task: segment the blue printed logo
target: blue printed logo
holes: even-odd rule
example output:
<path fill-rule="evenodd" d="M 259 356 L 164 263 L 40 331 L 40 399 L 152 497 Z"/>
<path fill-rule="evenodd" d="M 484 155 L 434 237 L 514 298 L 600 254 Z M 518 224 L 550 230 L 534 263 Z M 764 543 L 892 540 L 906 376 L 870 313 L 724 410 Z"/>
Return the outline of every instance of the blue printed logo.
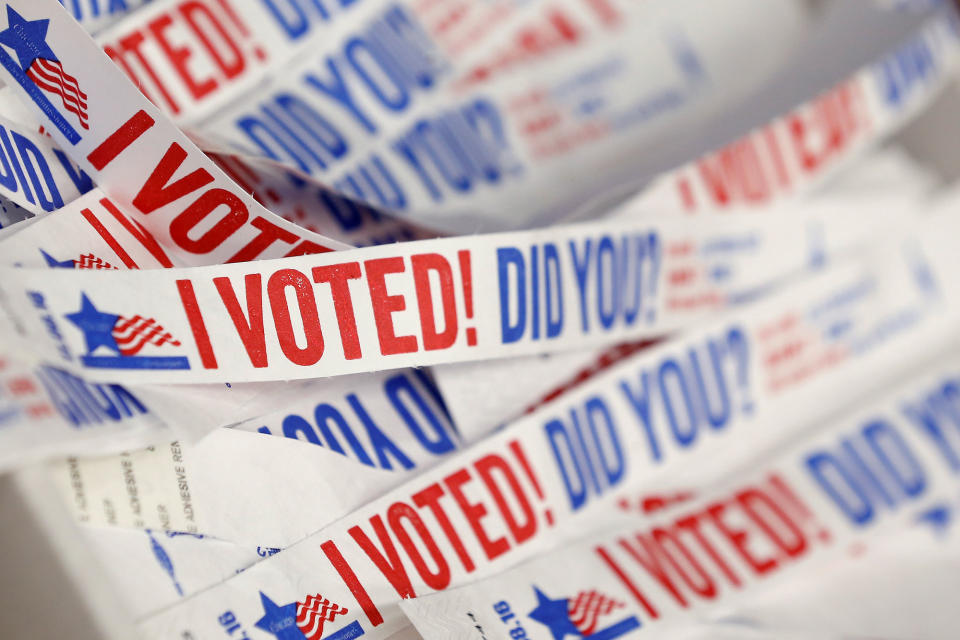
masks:
<path fill-rule="evenodd" d="M 58 98 L 64 110 L 72 114 L 83 129 L 88 129 L 87 96 L 81 89 L 76 78 L 67 73 L 59 59 L 46 41 L 50 19 L 27 20 L 8 4 L 7 9 L 7 28 L 0 33 L 0 62 L 69 142 L 75 145 L 81 140 L 81 136 L 60 110 L 48 99 L 48 94 Z M 9 50 L 17 57 L 15 61 Z"/>
<path fill-rule="evenodd" d="M 533 620 L 548 627 L 555 640 L 564 640 L 568 635 L 577 638 L 590 638 L 594 640 L 611 640 L 620 637 L 642 625 L 636 616 L 629 616 L 605 628 L 598 629 L 600 618 L 626 605 L 595 590 L 580 591 L 575 598 L 550 598 L 536 586 L 532 586 L 537 598 L 537 606 L 527 615 Z"/>
<path fill-rule="evenodd" d="M 295 602 L 280 606 L 275 603 L 261 591 L 260 593 L 264 614 L 255 624 L 255 626 L 276 636 L 277 640 L 321 640 L 325 623 L 334 621 L 337 616 L 348 614 L 348 609 L 331 602 L 319 594 L 306 597 L 302 602 Z M 346 626 L 327 636 L 327 640 L 349 640 L 365 635 L 362 626 L 355 620 Z"/>
<path fill-rule="evenodd" d="M 154 349 L 169 346 L 181 346 L 179 342 L 154 319 L 138 315 L 127 317 L 102 311 L 96 308 L 88 296 L 82 293 L 80 310 L 65 315 L 66 319 L 83 332 L 87 350 L 87 354 L 80 357 L 84 366 L 94 368 L 143 369 L 190 369 L 189 360 L 184 356 L 137 355 L 146 348 Z"/>

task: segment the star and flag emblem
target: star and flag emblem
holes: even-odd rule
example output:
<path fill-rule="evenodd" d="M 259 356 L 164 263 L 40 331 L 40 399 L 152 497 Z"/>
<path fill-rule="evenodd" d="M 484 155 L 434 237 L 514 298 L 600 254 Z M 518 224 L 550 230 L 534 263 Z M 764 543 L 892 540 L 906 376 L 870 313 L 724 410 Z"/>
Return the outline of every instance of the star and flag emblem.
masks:
<path fill-rule="evenodd" d="M 6 10 L 7 27 L 0 32 L 0 63 L 24 89 L 30 97 L 71 144 L 77 144 L 82 138 L 60 109 L 67 111 L 83 130 L 89 129 L 88 96 L 81 87 L 77 78 L 70 74 L 47 41 L 50 24 L 50 18 L 29 20 L 8 4 Z M 50 100 L 51 96 L 59 106 Z"/>
<path fill-rule="evenodd" d="M 139 355 L 147 347 L 160 348 L 168 346 L 178 347 L 182 344 L 154 318 L 137 314 L 129 316 L 105 312 L 97 308 L 87 293 L 81 293 L 80 310 L 65 315 L 66 319 L 83 333 L 87 354 L 80 358 L 85 366 L 98 368 L 189 369 L 188 359 L 182 356 Z"/>
<path fill-rule="evenodd" d="M 593 589 L 582 591 L 572 598 L 550 598 L 539 587 L 533 586 L 537 601 L 537 606 L 527 614 L 533 620 L 547 627 L 555 640 L 563 640 L 569 636 L 576 638 L 590 638 L 596 640 L 614 640 L 641 626 L 639 619 L 634 616 L 629 616 L 602 629 L 598 629 L 601 618 L 625 607 L 624 603 Z"/>
<path fill-rule="evenodd" d="M 58 97 L 67 111 L 76 115 L 83 129 L 89 129 L 87 109 L 87 95 L 81 89 L 76 78 L 65 71 L 61 62 L 46 41 L 49 19 L 28 21 L 8 4 L 7 8 L 8 28 L 0 33 L 0 43 L 13 49 L 21 68 L 26 74 L 39 88 Z"/>
<path fill-rule="evenodd" d="M 260 592 L 264 615 L 256 622 L 255 626 L 276 636 L 277 640 L 321 640 L 326 622 L 333 622 L 337 616 L 348 614 L 348 609 L 332 602 L 320 594 L 308 595 L 304 600 L 283 605 L 278 605 L 264 593 Z M 325 640 L 351 640 L 365 634 L 358 621 L 354 621 L 337 631 L 328 635 Z"/>

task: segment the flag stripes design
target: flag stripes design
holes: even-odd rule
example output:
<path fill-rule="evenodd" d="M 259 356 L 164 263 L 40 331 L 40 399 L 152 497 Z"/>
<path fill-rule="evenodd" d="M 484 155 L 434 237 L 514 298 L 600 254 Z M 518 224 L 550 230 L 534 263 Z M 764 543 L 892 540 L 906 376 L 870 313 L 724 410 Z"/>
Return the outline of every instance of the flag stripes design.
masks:
<path fill-rule="evenodd" d="M 82 127 L 88 130 L 87 95 L 80 88 L 75 78 L 64 71 L 61 62 L 42 58 L 37 58 L 27 70 L 26 75 L 41 89 L 55 94 L 59 96 L 65 108 L 78 117 Z"/>
<path fill-rule="evenodd" d="M 77 269 L 110 269 L 117 270 L 118 268 L 105 261 L 100 258 L 95 256 L 91 253 L 81 255 L 79 258 L 74 260 L 74 267 Z"/>
<path fill-rule="evenodd" d="M 625 606 L 625 604 L 606 596 L 595 590 L 579 592 L 576 597 L 568 600 L 568 614 L 573 624 L 585 637 L 593 633 L 597 626 L 600 616 L 608 614 L 614 610 Z"/>
<path fill-rule="evenodd" d="M 165 344 L 170 344 L 178 347 L 181 343 L 177 340 L 158 323 L 152 318 L 144 318 L 138 314 L 130 318 L 119 317 L 113 328 L 112 333 L 121 354 L 125 356 L 131 356 L 137 354 L 145 345 L 161 346 Z"/>
<path fill-rule="evenodd" d="M 297 602 L 297 608 L 296 623 L 298 628 L 308 640 L 321 640 L 325 623 L 333 621 L 336 616 L 348 613 L 348 609 L 332 603 L 327 598 L 323 598 L 319 593 L 315 595 L 307 596 L 303 602 Z"/>

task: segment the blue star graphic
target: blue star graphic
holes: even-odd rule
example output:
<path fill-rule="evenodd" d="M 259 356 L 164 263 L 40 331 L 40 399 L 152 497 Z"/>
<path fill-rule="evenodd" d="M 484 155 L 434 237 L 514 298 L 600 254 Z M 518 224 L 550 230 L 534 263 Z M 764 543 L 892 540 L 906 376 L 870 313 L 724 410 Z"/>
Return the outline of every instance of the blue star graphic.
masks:
<path fill-rule="evenodd" d="M 82 294 L 81 307 L 80 311 L 70 314 L 65 314 L 66 318 L 83 332 L 87 347 L 88 353 L 93 353 L 98 347 L 104 346 L 119 354 L 120 351 L 112 332 L 119 316 L 114 314 L 104 313 L 96 309 L 86 294 Z"/>
<path fill-rule="evenodd" d="M 8 46 L 13 49 L 23 70 L 27 71 L 37 57 L 54 61 L 59 60 L 45 41 L 50 19 L 45 19 L 30 21 L 26 20 L 8 4 L 7 8 L 8 28 L 0 33 L 0 43 Z"/>
<path fill-rule="evenodd" d="M 61 262 L 40 248 L 40 252 L 43 256 L 49 267 L 54 268 L 69 268 L 71 269 L 75 268 L 75 261 L 71 259 Z"/>
<path fill-rule="evenodd" d="M 259 628 L 275 635 L 278 640 L 303 640 L 306 638 L 296 625 L 296 615 L 297 603 L 295 602 L 280 607 L 261 591 L 261 600 L 265 613 L 254 625 Z"/>
<path fill-rule="evenodd" d="M 538 599 L 538 606 L 527 615 L 532 619 L 548 627 L 555 640 L 562 640 L 568 635 L 573 635 L 577 637 L 582 637 L 582 635 L 569 618 L 568 611 L 568 603 L 566 599 L 549 599 L 538 587 L 533 586 Z"/>

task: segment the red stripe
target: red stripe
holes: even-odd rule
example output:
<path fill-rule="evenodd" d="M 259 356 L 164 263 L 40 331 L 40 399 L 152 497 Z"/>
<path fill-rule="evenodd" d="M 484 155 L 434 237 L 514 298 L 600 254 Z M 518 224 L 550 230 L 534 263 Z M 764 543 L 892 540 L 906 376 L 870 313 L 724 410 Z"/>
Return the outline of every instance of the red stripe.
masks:
<path fill-rule="evenodd" d="M 86 110 L 86 94 L 81 92 L 75 78 L 64 73 L 61 63 L 37 58 L 27 71 L 27 75 L 39 88 L 53 93 L 59 96 L 66 110 L 77 115 L 82 127 L 89 128 Z"/>
<path fill-rule="evenodd" d="M 123 335 L 114 334 L 118 341 L 124 345 L 132 344 L 137 341 L 154 340 L 161 342 L 167 339 L 172 340 L 172 335 L 165 331 L 161 325 L 155 323 L 154 319 L 149 319 L 134 327 L 130 333 Z"/>
<path fill-rule="evenodd" d="M 589 635 L 596 629 L 600 616 L 608 614 L 623 604 L 594 590 L 580 592 L 577 597 L 569 602 L 568 611 L 571 621 L 578 630 L 585 635 Z"/>
<path fill-rule="evenodd" d="M 86 107 L 86 97 L 81 98 L 79 91 L 68 85 L 62 74 L 56 72 L 56 70 L 51 70 L 40 64 L 36 64 L 30 67 L 30 72 L 49 83 L 57 86 L 59 90 L 66 94 L 69 94 L 71 99 L 79 106 Z"/>
<path fill-rule="evenodd" d="M 76 91 L 71 88 L 66 87 L 62 77 L 55 74 L 45 73 L 42 67 L 36 65 L 31 67 L 30 71 L 31 77 L 38 85 L 42 83 L 49 90 L 53 91 L 78 108 L 82 110 L 86 109 L 86 102 L 80 98 Z"/>
<path fill-rule="evenodd" d="M 87 114 L 76 106 L 75 101 L 68 99 L 61 88 L 49 84 L 38 77 L 32 70 L 27 74 L 39 88 L 54 93 L 60 97 L 65 108 L 79 117 L 82 126 L 88 128 L 86 121 L 88 117 Z"/>
<path fill-rule="evenodd" d="M 113 337 L 116 341 L 121 353 L 125 355 L 133 355 L 142 350 L 144 346 L 149 344 L 160 346 L 169 343 L 179 347 L 180 343 L 153 318 L 145 318 L 138 315 L 131 318 L 119 318 L 112 332 Z"/>
<path fill-rule="evenodd" d="M 66 73 L 62 66 L 59 62 L 53 62 L 47 59 L 39 59 L 40 66 L 51 70 L 61 75 L 67 84 L 77 92 L 81 98 L 85 100 L 87 96 L 80 88 L 76 78 Z"/>
<path fill-rule="evenodd" d="M 133 269 L 137 269 L 138 266 L 120 244 L 106 228 L 93 214 L 89 208 L 81 210 L 81 214 L 87 221 L 94 228 L 121 260 L 127 268 Z"/>
<path fill-rule="evenodd" d="M 67 94 L 82 108 L 86 108 L 86 95 L 81 93 L 78 88 L 68 83 L 61 70 L 47 67 L 41 64 L 37 64 L 33 70 L 37 75 L 59 86 Z"/>
<path fill-rule="evenodd" d="M 51 63 L 50 61 L 41 59 L 37 67 L 37 72 L 44 72 L 57 80 L 64 85 L 64 90 L 76 96 L 79 102 L 85 104 L 88 96 L 81 90 L 75 78 L 66 73 L 63 68 L 59 63 Z"/>

